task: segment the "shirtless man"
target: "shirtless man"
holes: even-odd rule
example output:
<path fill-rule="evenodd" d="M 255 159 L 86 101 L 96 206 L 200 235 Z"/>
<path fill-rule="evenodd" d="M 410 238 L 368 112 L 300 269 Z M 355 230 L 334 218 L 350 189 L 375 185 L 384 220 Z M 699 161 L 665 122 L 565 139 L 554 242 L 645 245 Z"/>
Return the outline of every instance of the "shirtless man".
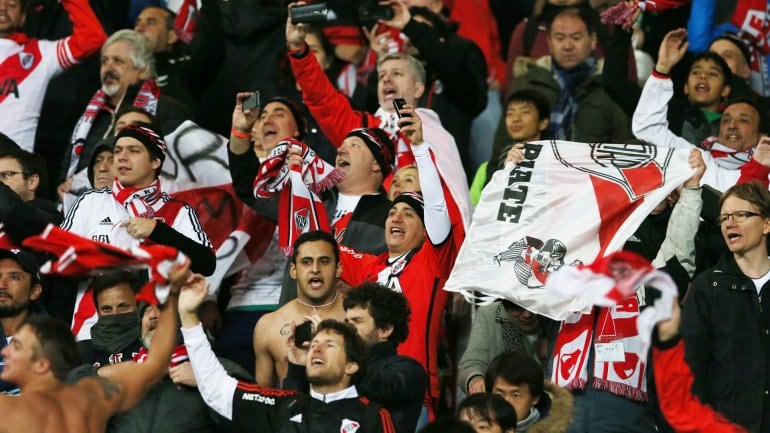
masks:
<path fill-rule="evenodd" d="M 337 242 L 331 234 L 319 231 L 302 234 L 295 243 L 290 266 L 290 276 L 297 281 L 297 297 L 274 312 L 262 316 L 256 324 L 253 336 L 254 351 L 256 358 L 255 377 L 259 386 L 272 387 L 278 385 L 277 379 L 286 377 L 288 366 L 286 341 L 291 331 L 292 322 L 300 324 L 308 320 L 310 316 L 317 315 L 322 320 L 329 319 L 344 320 L 343 297 L 336 289 L 336 282 L 342 273 Z"/>
<path fill-rule="evenodd" d="M 0 425 L 0 432 L 38 431 L 52 433 L 100 433 L 105 431 L 108 419 L 115 414 L 128 410 L 138 402 L 146 390 L 161 380 L 168 370 L 168 364 L 176 336 L 177 299 L 180 289 L 190 276 L 189 263 L 173 268 L 170 275 L 171 284 L 169 298 L 163 309 L 168 314 L 162 314 L 152 349 L 145 363 L 126 362 L 100 369 L 98 376 L 90 376 L 79 380 L 72 385 L 63 383 L 68 373 L 79 361 L 73 336 L 68 326 L 46 316 L 30 316 L 21 324 L 12 341 L 2 352 L 6 363 L 1 379 L 18 384 L 22 392 L 20 396 L 0 395 L 0 412 L 9 414 Z M 195 275 L 190 282 L 204 277 Z"/>

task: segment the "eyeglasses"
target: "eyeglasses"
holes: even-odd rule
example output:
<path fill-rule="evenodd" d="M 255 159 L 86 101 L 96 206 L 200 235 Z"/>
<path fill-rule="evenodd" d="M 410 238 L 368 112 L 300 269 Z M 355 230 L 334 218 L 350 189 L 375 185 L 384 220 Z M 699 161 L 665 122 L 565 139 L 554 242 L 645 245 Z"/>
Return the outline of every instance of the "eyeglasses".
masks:
<path fill-rule="evenodd" d="M 720 214 L 717 219 L 718 224 L 724 224 L 727 220 L 731 218 L 735 222 L 740 222 L 745 221 L 749 217 L 760 216 L 762 215 L 754 212 L 746 211 L 737 211 L 730 213 Z"/>
<path fill-rule="evenodd" d="M 27 175 L 23 172 L 15 171 L 8 170 L 10 171 L 0 171 L 0 178 L 7 180 L 11 179 L 14 176 L 18 174 Z"/>

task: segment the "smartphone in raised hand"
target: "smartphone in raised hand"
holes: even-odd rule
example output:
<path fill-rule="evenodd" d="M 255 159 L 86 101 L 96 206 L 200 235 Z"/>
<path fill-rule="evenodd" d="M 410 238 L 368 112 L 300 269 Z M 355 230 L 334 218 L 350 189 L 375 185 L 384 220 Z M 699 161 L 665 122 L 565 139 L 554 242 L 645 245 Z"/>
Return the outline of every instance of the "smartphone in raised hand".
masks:
<path fill-rule="evenodd" d="M 260 91 L 253 91 L 250 96 L 243 101 L 242 106 L 244 111 L 249 110 L 253 110 L 260 106 Z"/>
<path fill-rule="evenodd" d="M 402 113 L 401 111 L 406 104 L 406 102 L 404 98 L 397 98 L 393 100 L 393 104 L 396 112 L 399 119 L 408 118 L 412 116 L 410 114 Z M 407 123 L 403 123 L 401 124 L 406 125 Z M 407 124 L 411 124 L 411 122 L 410 122 Z"/>
<path fill-rule="evenodd" d="M 310 321 L 306 321 L 301 324 L 296 326 L 295 331 L 295 338 L 294 343 L 296 347 L 302 348 L 304 343 L 310 341 L 312 337 L 312 329 L 313 323 Z"/>

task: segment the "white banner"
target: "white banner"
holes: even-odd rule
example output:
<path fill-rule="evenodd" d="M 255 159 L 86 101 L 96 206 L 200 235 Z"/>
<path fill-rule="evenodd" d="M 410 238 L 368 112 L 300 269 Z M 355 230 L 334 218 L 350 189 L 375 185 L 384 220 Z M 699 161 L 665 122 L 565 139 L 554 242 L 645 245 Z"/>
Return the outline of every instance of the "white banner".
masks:
<path fill-rule="evenodd" d="M 258 259 L 270 243 L 275 225 L 243 204 L 233 191 L 228 158 L 227 139 L 188 120 L 184 122 L 166 137 L 168 151 L 160 175 L 163 191 L 187 203 L 195 209 L 201 224 L 216 250 L 217 264 L 215 273 L 207 278 L 214 296 L 224 278 L 244 268 Z"/>
<path fill-rule="evenodd" d="M 574 311 L 590 312 L 590 305 L 581 300 L 556 297 L 543 289 L 547 275 L 562 266 L 588 263 L 620 249 L 645 218 L 671 191 L 693 175 L 694 171 L 687 161 L 690 150 L 664 148 L 643 144 L 580 143 L 563 141 L 538 141 L 528 143 L 525 149 L 525 159 L 517 166 L 511 166 L 497 172 L 484 190 L 452 272 L 444 288 L 474 298 L 474 290 L 490 297 L 508 299 L 531 311 L 561 321 Z"/>

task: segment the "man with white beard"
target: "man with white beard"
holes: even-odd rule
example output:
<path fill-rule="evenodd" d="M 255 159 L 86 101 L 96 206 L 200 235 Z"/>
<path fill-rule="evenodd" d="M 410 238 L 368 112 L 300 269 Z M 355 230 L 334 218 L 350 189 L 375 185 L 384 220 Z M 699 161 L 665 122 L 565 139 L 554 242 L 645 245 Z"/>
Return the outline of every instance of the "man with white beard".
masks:
<path fill-rule="evenodd" d="M 156 116 L 162 133 L 166 135 L 175 130 L 179 124 L 190 117 L 188 108 L 174 99 L 161 95 L 161 91 L 155 80 L 156 75 L 154 57 L 147 36 L 132 30 L 121 30 L 111 35 L 102 46 L 100 71 L 101 87 L 95 92 L 77 123 L 72 134 L 70 150 L 66 152 L 60 181 L 86 168 L 98 141 L 113 134 L 115 115 L 123 105 L 135 105 Z"/>

